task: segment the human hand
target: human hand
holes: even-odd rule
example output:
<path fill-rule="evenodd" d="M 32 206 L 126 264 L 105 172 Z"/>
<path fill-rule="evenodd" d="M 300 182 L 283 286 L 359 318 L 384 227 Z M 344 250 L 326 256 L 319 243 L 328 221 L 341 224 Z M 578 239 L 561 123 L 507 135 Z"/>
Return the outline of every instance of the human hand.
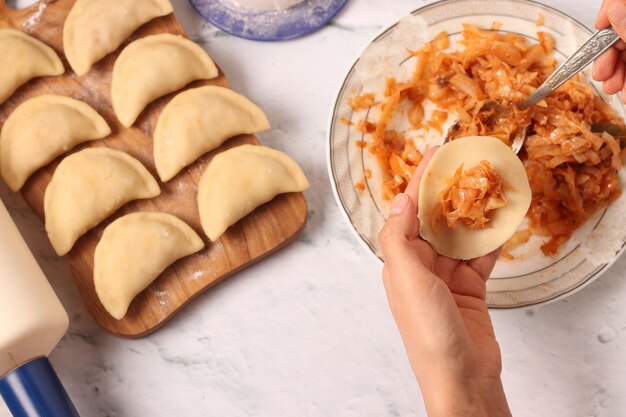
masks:
<path fill-rule="evenodd" d="M 420 238 L 416 204 L 418 197 L 420 179 L 436 148 L 427 153 L 415 172 L 404 194 L 398 194 L 393 200 L 389 218 L 378 237 L 384 257 L 383 279 L 390 307 L 403 339 L 410 363 L 420 385 L 429 417 L 482 416 L 497 417 L 510 415 L 500 378 L 501 368 L 501 356 L 486 305 L 486 280 L 494 267 L 499 251 L 465 262 L 456 260 L 437 254 L 429 244 Z"/>
<path fill-rule="evenodd" d="M 610 26 L 617 32 L 622 40 L 617 42 L 613 47 L 608 50 L 595 61 L 593 66 L 592 75 L 595 80 L 603 83 L 603 90 L 608 94 L 614 94 L 622 90 L 622 99 L 626 104 L 626 43 L 623 41 L 626 40 L 626 0 L 604 0 L 596 20 L 595 25 L 596 29 L 603 29 Z"/>

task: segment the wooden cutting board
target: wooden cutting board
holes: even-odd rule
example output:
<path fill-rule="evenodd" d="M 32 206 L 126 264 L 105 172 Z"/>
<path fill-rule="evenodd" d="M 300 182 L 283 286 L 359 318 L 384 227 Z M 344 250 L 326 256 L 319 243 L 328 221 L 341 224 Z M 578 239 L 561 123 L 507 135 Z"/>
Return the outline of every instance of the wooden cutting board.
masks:
<path fill-rule="evenodd" d="M 246 143 L 260 144 L 255 135 L 241 135 L 230 140 L 213 153 L 205 156 L 169 182 L 160 184 L 163 193 L 155 199 L 136 201 L 122 208 L 106 221 L 80 239 L 67 257 L 82 297 L 90 313 L 101 326 L 115 335 L 132 338 L 144 336 L 158 328 L 195 297 L 221 280 L 246 267 L 288 244 L 302 231 L 307 215 L 307 205 L 302 193 L 285 194 L 260 207 L 244 219 L 232 227 L 215 243 L 208 242 L 201 228 L 196 201 L 197 184 L 207 164 L 215 153 Z M 141 28 L 116 51 L 97 64 L 84 77 L 78 77 L 72 72 L 63 55 L 62 29 L 65 18 L 75 0 L 44 0 L 26 9 L 13 10 L 0 0 L 0 27 L 17 28 L 41 40 L 56 50 L 63 59 L 66 70 L 64 76 L 37 78 L 21 88 L 0 107 L 0 126 L 17 106 L 28 98 L 44 94 L 60 94 L 83 100 L 99 112 L 111 126 L 113 133 L 109 138 L 79 146 L 75 151 L 91 146 L 106 146 L 124 151 L 138 159 L 158 178 L 154 165 L 151 137 L 160 112 L 164 106 L 175 94 L 164 97 L 149 105 L 132 128 L 125 128 L 117 120 L 111 105 L 110 90 L 113 65 L 119 53 L 128 42 L 144 36 L 164 32 L 186 35 L 174 15 L 156 19 Z M 138 211 L 160 211 L 174 214 L 189 224 L 205 239 L 207 247 L 199 253 L 183 259 L 171 266 L 149 287 L 133 301 L 126 316 L 118 322 L 105 311 L 96 294 L 93 283 L 93 254 L 105 226 L 121 215 Z M 44 215 L 43 208 L 44 192 L 60 159 L 33 175 L 22 190 L 23 197 L 43 221 Z M 205 85 L 230 86 L 225 76 L 220 70 L 220 76 L 214 80 L 191 83 L 187 88 Z"/>

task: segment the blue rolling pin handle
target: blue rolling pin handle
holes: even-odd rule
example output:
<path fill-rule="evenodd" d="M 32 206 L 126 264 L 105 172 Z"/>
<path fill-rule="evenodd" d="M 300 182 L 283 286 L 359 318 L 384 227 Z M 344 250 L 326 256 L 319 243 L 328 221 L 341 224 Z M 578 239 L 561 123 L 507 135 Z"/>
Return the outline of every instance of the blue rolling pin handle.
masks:
<path fill-rule="evenodd" d="M 0 393 L 14 417 L 80 417 L 47 358 L 39 358 L 25 364 L 5 375 L 0 381 Z"/>

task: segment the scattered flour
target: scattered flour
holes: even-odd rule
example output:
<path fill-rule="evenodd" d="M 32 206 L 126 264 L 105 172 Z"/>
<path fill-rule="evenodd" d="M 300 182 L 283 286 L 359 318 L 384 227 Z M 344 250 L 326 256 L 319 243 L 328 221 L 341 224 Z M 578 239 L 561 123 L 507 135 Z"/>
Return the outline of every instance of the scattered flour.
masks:
<path fill-rule="evenodd" d="M 162 299 L 162 297 L 164 297 L 168 295 L 168 292 L 166 291 L 162 291 L 156 290 L 152 292 L 154 293 L 153 294 L 161 299 L 158 300 L 159 305 L 163 306 L 164 307 L 169 305 L 167 304 L 169 304 L 167 299 Z"/>
<path fill-rule="evenodd" d="M 37 10 L 32 13 L 27 19 L 22 22 L 22 27 L 25 31 L 29 31 L 33 29 L 38 23 L 43 13 L 47 6 L 47 3 L 44 2 L 40 2 L 37 8 Z"/>
<path fill-rule="evenodd" d="M 188 186 L 186 182 L 182 181 L 179 181 L 176 186 L 176 189 L 177 193 L 184 193 L 186 190 Z"/>
<path fill-rule="evenodd" d="M 206 273 L 203 271 L 197 271 L 192 274 L 192 279 L 195 280 L 196 280 L 204 275 Z"/>

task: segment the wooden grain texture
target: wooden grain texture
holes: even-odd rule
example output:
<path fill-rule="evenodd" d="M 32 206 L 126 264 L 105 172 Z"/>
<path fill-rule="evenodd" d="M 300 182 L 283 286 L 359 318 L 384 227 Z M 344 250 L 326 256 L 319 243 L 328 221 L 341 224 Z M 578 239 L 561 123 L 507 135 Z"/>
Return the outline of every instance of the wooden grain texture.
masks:
<path fill-rule="evenodd" d="M 88 310 L 99 324 L 115 335 L 134 338 L 143 336 L 155 330 L 198 294 L 225 278 L 289 243 L 300 233 L 306 221 L 307 205 L 302 193 L 285 194 L 260 207 L 244 219 L 232 227 L 215 243 L 210 243 L 202 231 L 196 202 L 197 184 L 207 164 L 215 153 L 246 143 L 260 144 L 255 135 L 241 135 L 230 140 L 213 153 L 205 156 L 167 183 L 161 185 L 162 195 L 154 199 L 132 202 L 80 239 L 67 257 L 73 271 L 76 282 Z M 164 97 L 149 105 L 131 129 L 125 128 L 117 121 L 111 105 L 110 92 L 112 68 L 116 57 L 126 44 L 143 36 L 166 32 L 185 35 L 174 15 L 155 19 L 138 30 L 115 52 L 104 58 L 83 77 L 76 77 L 63 56 L 62 30 L 65 18 L 75 0 L 45 0 L 23 10 L 10 9 L 0 0 L 0 26 L 17 28 L 45 42 L 57 51 L 64 61 L 66 73 L 59 77 L 45 77 L 33 80 L 21 88 L 0 107 L 0 124 L 4 123 L 9 114 L 26 99 L 43 94 L 61 94 L 82 100 L 94 107 L 106 120 L 114 131 L 110 137 L 79 146 L 75 151 L 91 146 L 106 146 L 124 151 L 140 160 L 157 179 L 153 158 L 151 135 L 161 109 L 175 94 Z M 177 215 L 204 237 L 208 247 L 199 253 L 183 259 L 171 266 L 147 289 L 133 301 L 126 316 L 121 320 L 116 320 L 107 313 L 99 301 L 93 285 L 93 253 L 105 226 L 119 216 L 135 211 L 161 211 Z M 60 159 L 34 174 L 22 189 L 22 196 L 43 221 L 44 192 Z M 207 85 L 230 86 L 222 71 L 217 79 L 192 83 L 188 87 Z"/>

